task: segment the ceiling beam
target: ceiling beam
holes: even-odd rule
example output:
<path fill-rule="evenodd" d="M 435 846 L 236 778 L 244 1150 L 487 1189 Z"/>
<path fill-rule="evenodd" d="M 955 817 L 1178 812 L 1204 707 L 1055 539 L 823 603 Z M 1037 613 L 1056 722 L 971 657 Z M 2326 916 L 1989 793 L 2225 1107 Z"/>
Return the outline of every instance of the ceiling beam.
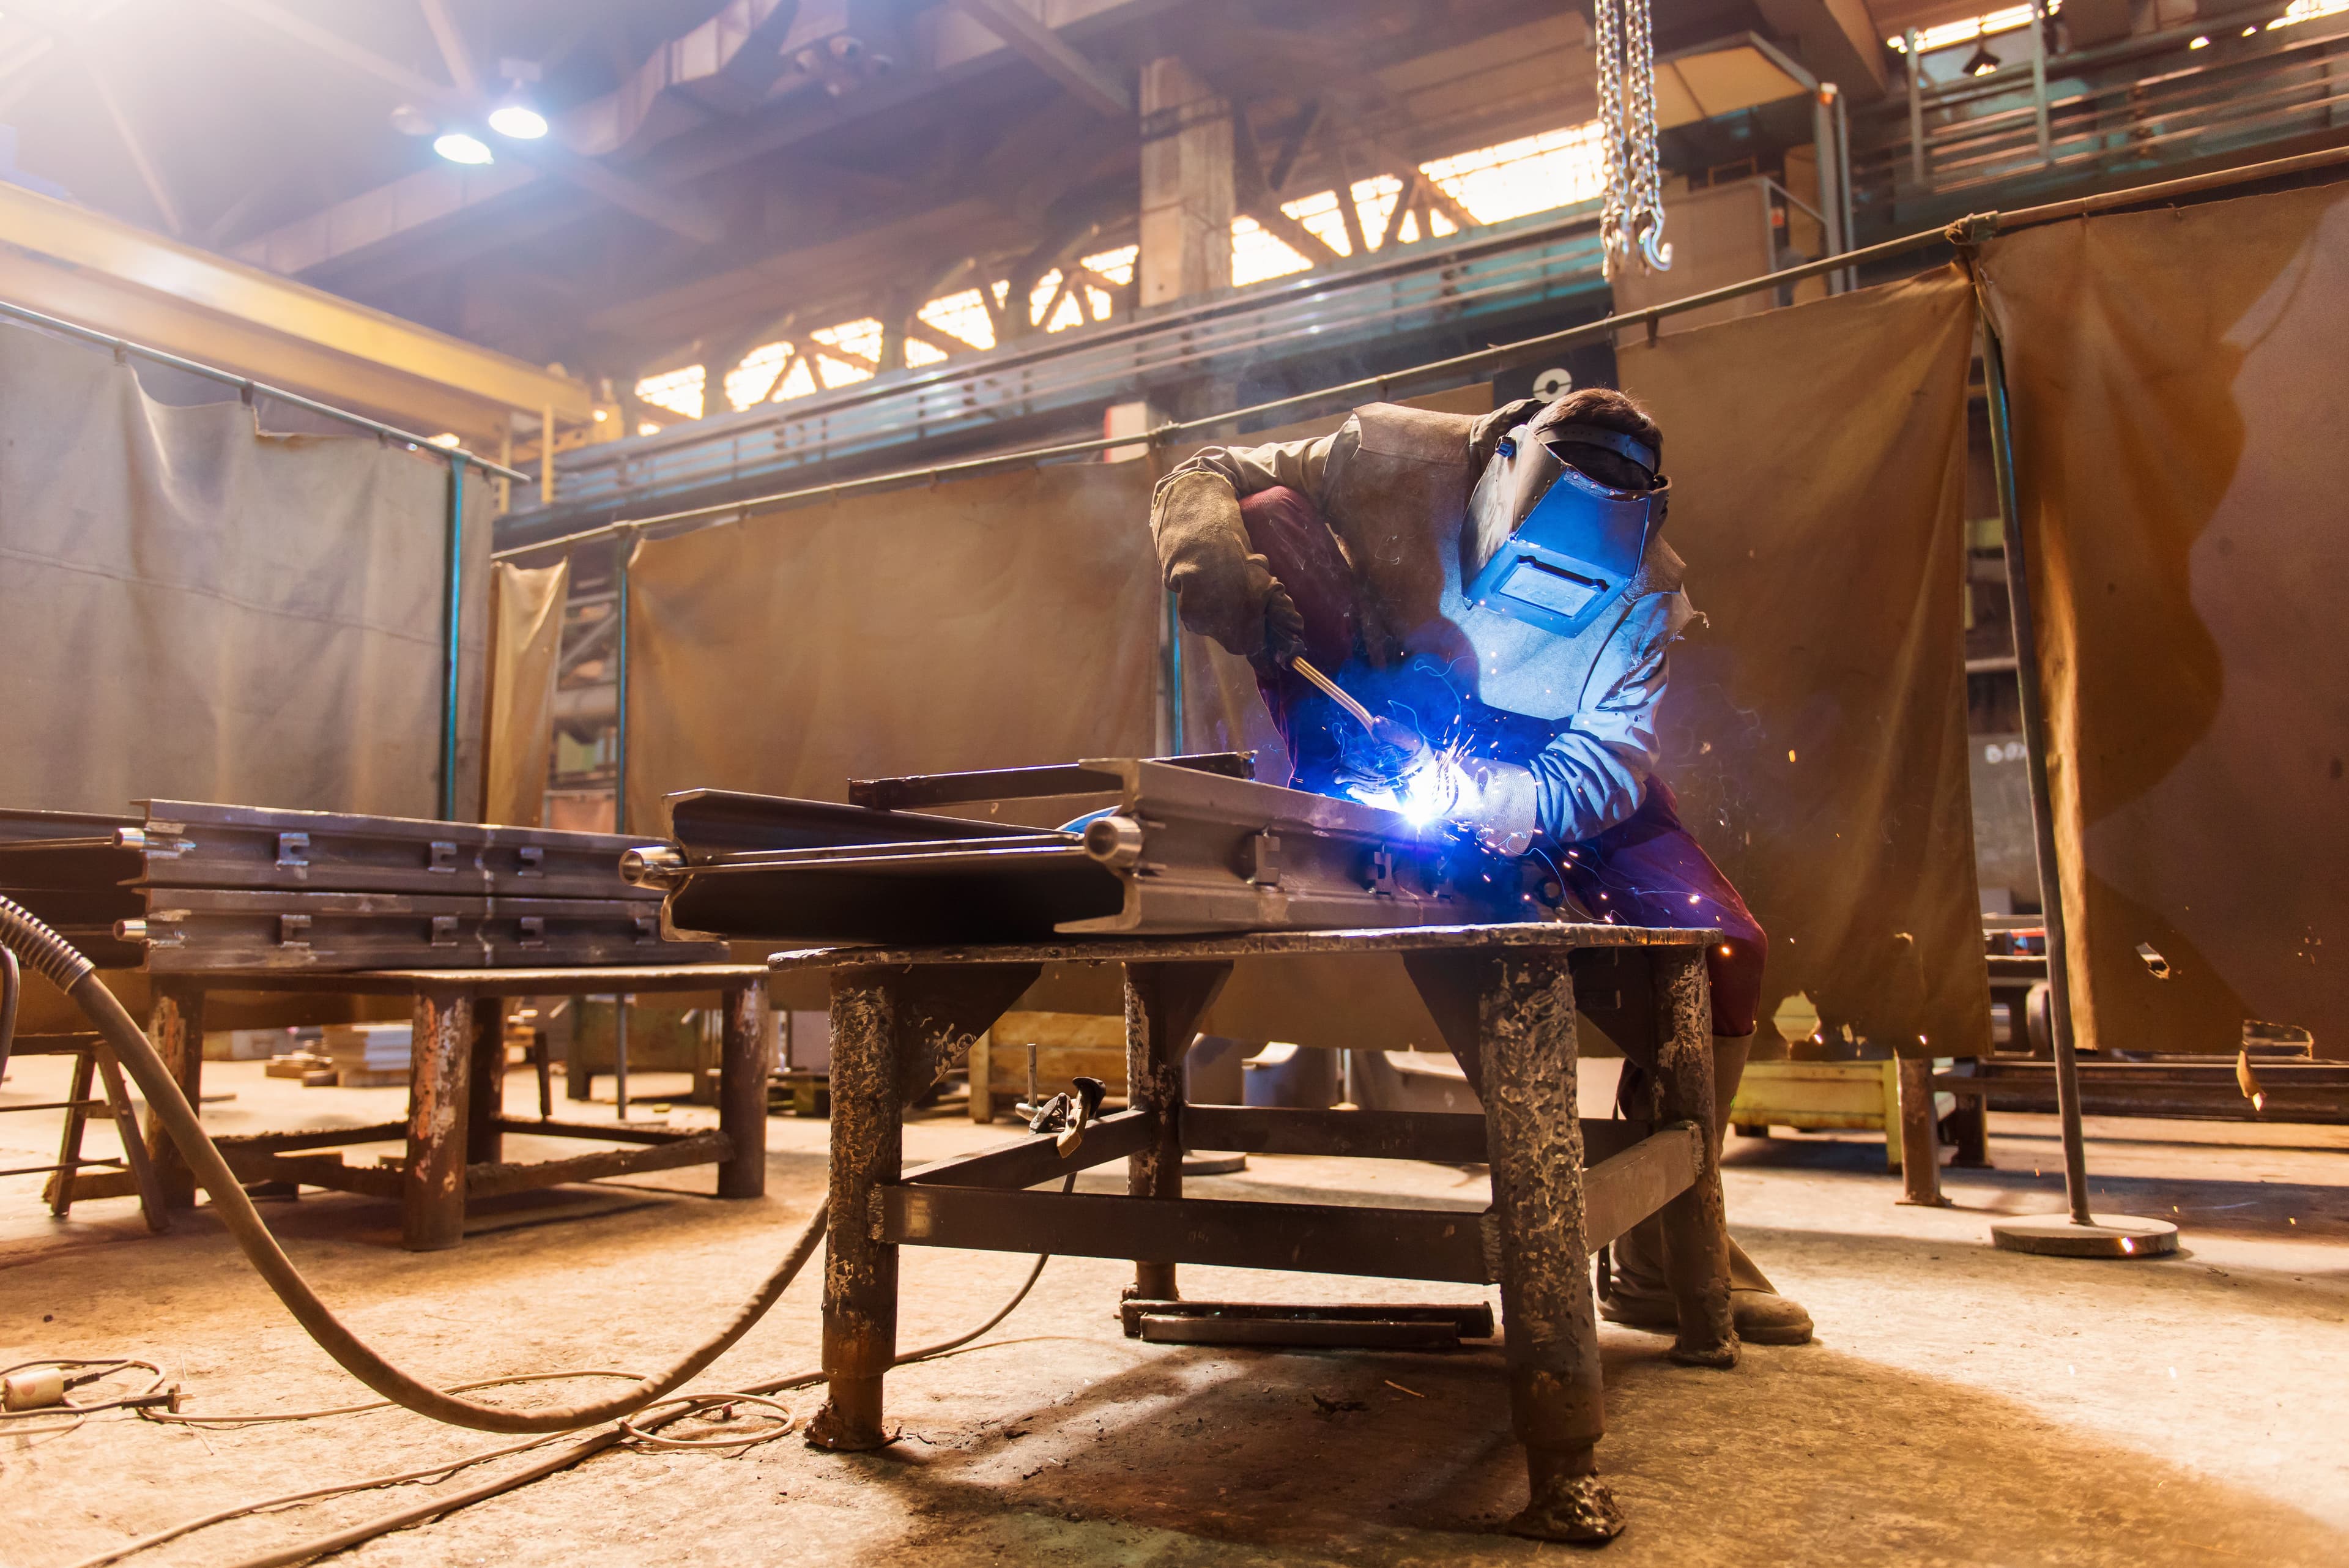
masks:
<path fill-rule="evenodd" d="M 1873 100 L 1889 90 L 1884 46 L 1864 0 L 1757 0 L 1758 8 L 1771 27 L 1783 36 L 1792 36 L 1803 62 L 1820 81 L 1833 81 L 1859 103 Z"/>
<path fill-rule="evenodd" d="M 167 231 L 175 237 L 185 236 L 186 225 L 179 206 L 102 67 L 98 63 L 95 50 L 78 36 L 74 44 L 82 56 L 81 66 L 150 197 L 162 217 Z"/>
<path fill-rule="evenodd" d="M 620 209 L 703 245 L 716 244 L 725 235 L 723 218 L 711 204 L 687 194 L 664 191 L 613 171 L 602 163 L 554 144 L 551 138 L 540 142 L 517 144 L 507 151 L 517 161 L 572 184 Z"/>
<path fill-rule="evenodd" d="M 1104 118 L 1122 122 L 1131 121 L 1134 112 L 1133 96 L 1124 84 L 1069 45 L 1058 33 L 1028 11 L 1016 0 L 949 0 L 952 5 L 993 33 Z"/>
<path fill-rule="evenodd" d="M 448 13 L 443 0 L 420 0 L 421 8 L 444 64 L 458 91 L 470 98 L 478 95 L 483 88 L 462 35 Z"/>
<path fill-rule="evenodd" d="M 451 94 L 449 88 L 266 0 L 213 0 L 268 29 L 319 53 L 395 87 L 427 104 L 444 104 Z"/>

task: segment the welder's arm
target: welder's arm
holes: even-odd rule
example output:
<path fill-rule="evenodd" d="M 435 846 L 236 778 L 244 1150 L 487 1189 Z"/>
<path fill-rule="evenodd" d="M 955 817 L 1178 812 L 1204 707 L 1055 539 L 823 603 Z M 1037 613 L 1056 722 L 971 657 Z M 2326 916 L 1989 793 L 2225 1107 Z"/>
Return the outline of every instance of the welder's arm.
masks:
<path fill-rule="evenodd" d="M 1647 781 L 1659 763 L 1655 714 L 1667 683 L 1667 648 L 1692 616 L 1684 595 L 1673 593 L 1644 597 L 1602 654 L 1592 684 L 1604 694 L 1574 715 L 1568 727 L 1531 760 L 1537 826 L 1553 846 L 1587 840 L 1631 816 L 1640 806 Z"/>
<path fill-rule="evenodd" d="M 1301 620 L 1275 581 L 1264 556 L 1251 550 L 1239 508 L 1240 497 L 1281 485 L 1295 489 L 1321 504 L 1334 437 L 1248 448 L 1206 448 L 1190 457 L 1161 480 L 1153 497 L 1152 525 L 1167 587 L 1175 593 L 1183 626 L 1244 657 L 1301 636 Z"/>

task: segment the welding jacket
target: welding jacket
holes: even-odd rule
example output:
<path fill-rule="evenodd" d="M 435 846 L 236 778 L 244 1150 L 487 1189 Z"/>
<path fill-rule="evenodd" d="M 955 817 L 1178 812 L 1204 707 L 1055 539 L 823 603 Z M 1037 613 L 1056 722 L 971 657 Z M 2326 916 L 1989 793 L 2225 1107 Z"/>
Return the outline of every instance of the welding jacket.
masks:
<path fill-rule="evenodd" d="M 1151 522 L 1168 587 L 1176 593 L 1184 625 L 1244 657 L 1260 650 L 1273 576 L 1264 557 L 1251 551 L 1238 498 L 1283 485 L 1312 499 L 1331 524 L 1359 587 L 1357 656 L 1373 670 L 1439 662 L 1463 695 L 1489 710 L 1533 722 L 1507 727 L 1532 738 L 1507 747 L 1537 777 L 1537 821 L 1552 843 L 1578 843 L 1630 817 L 1658 762 L 1654 715 L 1667 681 L 1667 649 L 1694 615 L 1682 588 L 1682 562 L 1660 538 L 1652 539 L 1623 604 L 1572 639 L 1515 622 L 1498 640 L 1485 633 L 1481 654 L 1462 630 L 1461 541 L 1470 493 L 1501 437 L 1540 409 L 1526 400 L 1478 418 L 1376 403 L 1358 410 L 1333 436 L 1248 448 L 1206 448 L 1180 463 L 1155 488 Z"/>

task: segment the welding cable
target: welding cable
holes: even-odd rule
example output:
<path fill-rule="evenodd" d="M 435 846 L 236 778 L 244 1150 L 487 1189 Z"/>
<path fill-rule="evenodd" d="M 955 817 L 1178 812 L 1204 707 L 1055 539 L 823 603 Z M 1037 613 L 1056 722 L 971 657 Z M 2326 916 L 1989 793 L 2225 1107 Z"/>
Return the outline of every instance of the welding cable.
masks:
<path fill-rule="evenodd" d="M 639 1415 L 585 1438 L 574 1446 L 510 1474 L 453 1494 L 432 1498 L 323 1536 L 230 1564 L 227 1568 L 282 1568 L 349 1548 L 408 1526 L 422 1523 L 564 1470 L 632 1438 L 645 1438 L 691 1412 L 690 1406 L 657 1416 Z M 213 1525 L 296 1502 L 443 1478 L 463 1469 L 549 1446 L 566 1434 L 553 1434 L 425 1469 L 337 1484 L 233 1507 L 155 1532 L 79 1562 L 71 1568 L 105 1568 L 127 1557 Z M 970 1330 L 895 1357 L 891 1366 L 905 1366 L 959 1351 L 1005 1321 L 1030 1295 L 1051 1257 L 1040 1253 L 1019 1288 L 995 1313 Z M 808 1370 L 754 1385 L 724 1397 L 756 1398 L 811 1386 L 824 1379 L 822 1370 Z M 1063 1181 L 1062 1194 L 1074 1190 L 1074 1172 Z"/>
<path fill-rule="evenodd" d="M 75 1001 L 127 1069 L 246 1257 L 307 1334 L 344 1368 L 370 1388 L 413 1411 L 450 1425 L 499 1433 L 551 1433 L 576 1430 L 642 1410 L 697 1376 L 750 1331 L 780 1299 L 824 1237 L 825 1211 L 819 1207 L 787 1254 L 723 1329 L 665 1371 L 618 1395 L 592 1402 L 524 1411 L 465 1399 L 429 1385 L 395 1366 L 352 1333 L 316 1294 L 281 1248 L 201 1123 L 175 1077 L 111 992 L 98 980 L 94 964 L 22 906 L 0 897 L 0 941 Z"/>

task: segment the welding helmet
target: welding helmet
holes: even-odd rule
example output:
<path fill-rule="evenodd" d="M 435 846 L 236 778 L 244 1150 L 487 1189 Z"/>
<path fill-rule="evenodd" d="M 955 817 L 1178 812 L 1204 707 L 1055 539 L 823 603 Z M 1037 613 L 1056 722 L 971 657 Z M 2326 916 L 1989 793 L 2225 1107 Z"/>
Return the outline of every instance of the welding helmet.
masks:
<path fill-rule="evenodd" d="M 1560 637 L 1577 637 L 1621 600 L 1666 515 L 1670 483 L 1657 472 L 1659 454 L 1651 444 L 1621 432 L 1588 424 L 1566 422 L 1536 431 L 1521 425 L 1502 439 L 1473 493 L 1462 538 L 1462 596 L 1472 604 Z M 1616 490 L 1583 473 L 1560 451 L 1576 443 L 1609 450 L 1649 472 L 1653 487 L 1640 491 Z"/>

